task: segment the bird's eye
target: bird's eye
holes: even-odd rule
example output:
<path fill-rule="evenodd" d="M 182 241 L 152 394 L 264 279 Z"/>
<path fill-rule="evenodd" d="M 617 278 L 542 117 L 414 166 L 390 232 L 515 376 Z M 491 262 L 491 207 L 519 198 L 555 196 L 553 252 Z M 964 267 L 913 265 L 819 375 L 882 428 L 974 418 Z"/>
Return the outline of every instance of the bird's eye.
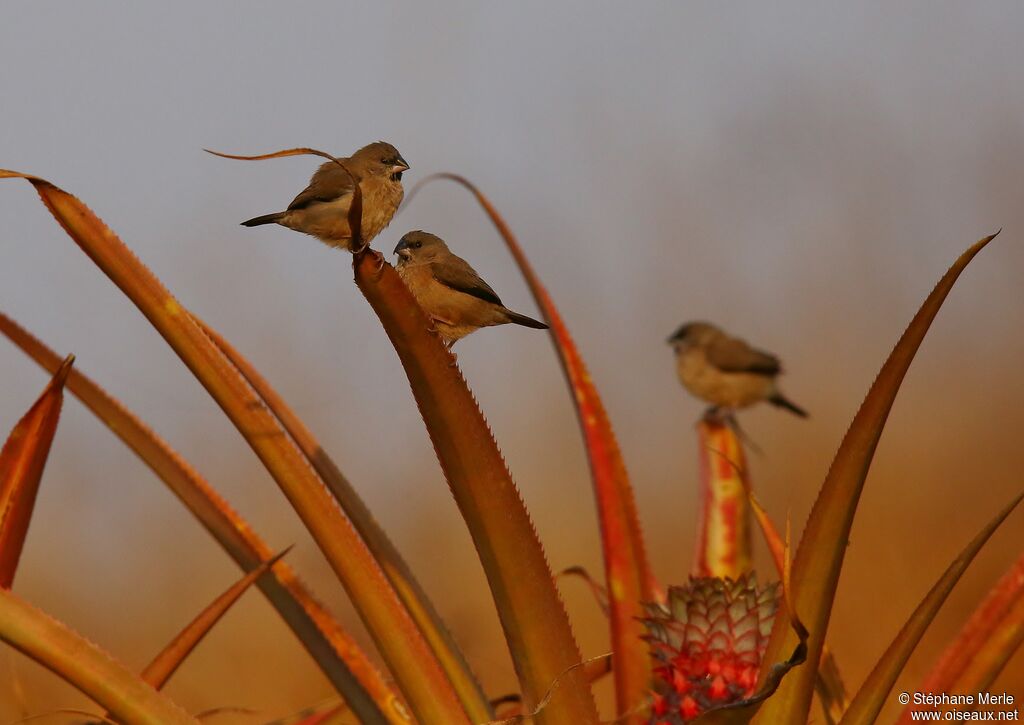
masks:
<path fill-rule="evenodd" d="M 418 242 L 414 242 L 412 246 L 417 249 L 422 247 L 422 242 L 420 241 L 416 241 Z"/>

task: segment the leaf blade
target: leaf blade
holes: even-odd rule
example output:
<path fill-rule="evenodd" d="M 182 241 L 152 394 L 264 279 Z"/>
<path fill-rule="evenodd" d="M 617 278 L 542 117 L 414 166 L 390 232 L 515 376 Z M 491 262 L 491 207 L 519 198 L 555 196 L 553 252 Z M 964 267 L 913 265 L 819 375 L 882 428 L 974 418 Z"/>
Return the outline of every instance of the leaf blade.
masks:
<path fill-rule="evenodd" d="M 493 718 L 493 710 L 464 655 L 419 582 L 399 552 L 356 491 L 310 430 L 266 380 L 230 343 L 203 321 L 193 315 L 196 322 L 232 363 L 281 423 L 336 498 L 390 581 L 440 663 L 470 717 L 476 722 L 484 722 Z"/>
<path fill-rule="evenodd" d="M 430 329 L 429 322 L 396 272 L 378 253 L 356 254 L 353 259 L 356 282 L 378 317 L 398 353 L 451 491 L 469 529 L 488 580 L 529 711 L 542 699 L 552 682 L 561 682 L 556 693 L 537 718 L 540 723 L 597 723 L 597 714 L 588 683 L 577 668 L 580 654 L 536 532 L 480 410 L 447 349 Z"/>
<path fill-rule="evenodd" d="M 78 399 L 150 468 L 245 572 L 272 556 L 272 551 L 254 530 L 184 458 L 135 415 L 79 370 L 72 369 L 66 381 L 66 388 Z M 271 573 L 256 583 L 337 690 L 366 722 L 406 723 L 405 708 L 368 657 L 286 563 L 280 562 Z M 0 332 L 52 375 L 59 367 L 62 361 L 53 351 L 0 311 Z"/>
<path fill-rule="evenodd" d="M 839 725 L 869 725 L 876 721 L 897 679 L 921 638 L 958 581 L 989 538 L 1024 498 L 1023 493 L 1012 501 L 974 537 L 953 561 L 914 611 L 870 673 L 851 701 Z"/>
<path fill-rule="evenodd" d="M 1021 556 L 997 582 L 967 620 L 936 662 L 917 689 L 921 692 L 974 693 L 986 691 L 1009 659 L 1020 646 L 1024 637 L 1024 556 Z M 911 705 L 904 709 L 899 720 L 900 725 L 911 722 Z"/>
<path fill-rule="evenodd" d="M 168 290 L 89 208 L 72 195 L 40 177 L 0 170 L 0 178 L 24 178 L 31 183 L 48 209 L 73 240 L 136 305 L 207 390 L 250 445 L 301 518 L 338 577 L 416 715 L 427 721 L 458 723 L 469 722 L 446 677 L 391 586 L 346 517 L 280 425 Z"/>
<path fill-rule="evenodd" d="M 648 562 L 634 495 L 622 455 L 601 398 L 575 343 L 554 302 L 540 280 L 508 225 L 488 198 L 469 180 L 457 174 L 441 173 L 424 179 L 419 186 L 435 179 L 451 180 L 468 190 L 484 210 L 508 247 L 549 327 L 551 338 L 568 384 L 585 445 L 599 517 L 606 583 L 609 593 L 617 714 L 629 723 L 639 723 L 643 718 L 636 714 L 637 706 L 645 701 L 651 677 L 652 665 L 642 638 L 643 601 L 661 600 L 663 595 Z"/>
<path fill-rule="evenodd" d="M 0 452 L 0 589 L 10 589 L 29 528 L 40 483 L 58 423 L 62 405 L 64 384 L 75 358 L 70 354 L 54 373 L 53 377 L 37 400 L 14 427 Z"/>
<path fill-rule="evenodd" d="M 763 707 L 756 720 L 767 723 L 804 723 L 808 715 L 823 644 L 853 518 L 874 452 L 897 392 L 914 356 L 937 313 L 956 280 L 969 263 L 996 235 L 992 235 L 978 241 L 960 256 L 943 276 L 918 310 L 877 376 L 841 443 L 813 507 L 798 548 L 793 568 L 794 606 L 810 631 L 808 661 L 782 683 L 778 691 Z M 765 661 L 772 661 L 792 643 L 792 637 L 778 622 L 773 631 Z"/>
<path fill-rule="evenodd" d="M 131 725 L 194 725 L 198 722 L 164 695 L 158 692 L 108 654 L 66 626 L 25 602 L 9 591 L 0 589 L 0 638 L 66 680 L 122 721 Z"/>
<path fill-rule="evenodd" d="M 255 582 L 272 568 L 291 548 L 290 547 L 266 561 L 234 583 L 198 614 L 144 669 L 140 676 L 157 690 L 161 689 L 167 681 L 206 635 L 248 589 Z"/>

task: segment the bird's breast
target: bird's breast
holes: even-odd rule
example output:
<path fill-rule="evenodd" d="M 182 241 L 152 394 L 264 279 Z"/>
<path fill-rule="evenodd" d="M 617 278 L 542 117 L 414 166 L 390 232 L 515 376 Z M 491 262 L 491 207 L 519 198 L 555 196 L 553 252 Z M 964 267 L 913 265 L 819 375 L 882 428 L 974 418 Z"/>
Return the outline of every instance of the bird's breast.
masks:
<path fill-rule="evenodd" d="M 365 242 L 369 242 L 381 232 L 390 222 L 397 210 L 404 196 L 404 191 L 400 182 L 394 182 L 387 178 L 374 177 L 363 180 L 360 185 L 363 206 L 361 223 L 362 227 L 361 232 Z"/>
<path fill-rule="evenodd" d="M 680 381 L 687 390 L 697 397 L 714 405 L 735 408 L 743 408 L 765 399 L 774 391 L 774 380 L 772 376 L 746 372 L 725 372 L 716 367 L 708 361 L 702 350 L 692 349 L 679 355 L 677 361 L 677 371 Z"/>

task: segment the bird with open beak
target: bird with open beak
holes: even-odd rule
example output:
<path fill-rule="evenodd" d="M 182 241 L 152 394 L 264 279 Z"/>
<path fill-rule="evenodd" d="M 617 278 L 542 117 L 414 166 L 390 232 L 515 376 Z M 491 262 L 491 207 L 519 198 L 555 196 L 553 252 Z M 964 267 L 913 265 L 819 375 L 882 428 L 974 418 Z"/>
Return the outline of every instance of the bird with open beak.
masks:
<path fill-rule="evenodd" d="M 802 417 L 807 417 L 807 413 L 782 395 L 776 385 L 776 378 L 781 372 L 781 364 L 775 355 L 755 349 L 742 340 L 728 335 L 708 322 L 690 322 L 681 326 L 667 341 L 675 351 L 677 372 L 680 382 L 693 395 L 713 405 L 708 414 L 748 407 L 763 400 L 784 408 Z"/>
<path fill-rule="evenodd" d="M 434 324 L 446 345 L 450 347 L 458 340 L 482 327 L 512 323 L 536 329 L 548 329 L 546 324 L 506 308 L 493 290 L 464 259 L 452 253 L 441 238 L 423 231 L 412 231 L 403 236 L 393 252 L 398 255 L 397 271 L 417 302 Z"/>
<path fill-rule="evenodd" d="M 390 223 L 404 196 L 404 191 L 401 181 L 403 172 L 411 168 L 393 145 L 380 141 L 363 147 L 347 158 L 339 159 L 344 168 L 332 160 L 322 164 L 312 177 L 310 183 L 289 205 L 285 211 L 264 215 L 242 222 L 243 226 L 250 227 L 274 223 L 313 236 L 329 246 L 352 251 L 352 231 L 349 224 L 349 212 L 353 199 L 355 182 L 359 185 L 362 199 L 361 230 L 362 245 L 366 245 Z"/>

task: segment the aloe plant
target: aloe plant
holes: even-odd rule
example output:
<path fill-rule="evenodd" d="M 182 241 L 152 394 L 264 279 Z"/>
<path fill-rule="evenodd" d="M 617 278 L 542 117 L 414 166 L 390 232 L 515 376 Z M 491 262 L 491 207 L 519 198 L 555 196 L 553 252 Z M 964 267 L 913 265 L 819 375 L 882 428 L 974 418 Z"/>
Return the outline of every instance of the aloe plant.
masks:
<path fill-rule="evenodd" d="M 652 573 L 625 463 L 595 384 L 551 296 L 495 206 L 467 179 L 453 174 L 437 175 L 468 188 L 494 223 L 526 280 L 546 321 L 578 415 L 601 525 L 604 583 L 596 583 L 608 612 L 611 657 L 583 658 L 537 532 L 465 378 L 390 265 L 372 249 L 353 255 L 353 276 L 399 356 L 442 469 L 483 565 L 521 691 L 514 697 L 491 702 L 415 577 L 341 470 L 272 387 L 229 342 L 187 310 L 94 213 L 73 196 L 39 177 L 0 170 L 0 178 L 25 178 L 67 233 L 145 315 L 233 422 L 295 508 L 356 607 L 388 671 L 384 673 L 193 467 L 102 389 L 7 318 L 0 316 L 0 330 L 56 377 L 12 434 L 0 459 L 0 637 L 53 670 L 91 697 L 115 719 L 126 723 L 195 721 L 158 690 L 200 638 L 251 583 L 262 590 L 331 681 L 340 699 L 310 711 L 307 723 L 351 716 L 364 723 L 477 723 L 527 720 L 548 725 L 600 722 L 590 686 L 607 673 L 614 679 L 616 722 L 667 724 L 686 722 L 806 723 L 817 690 L 827 722 L 872 723 L 917 642 L 967 565 L 1020 499 L 1005 506 L 944 573 L 853 697 L 848 699 L 825 641 L 848 532 L 889 409 L 921 341 L 959 274 L 992 237 L 984 238 L 961 256 L 927 299 L 877 378 L 841 445 L 790 562 L 790 549 L 753 495 L 742 446 L 728 426 L 699 423 L 700 536 L 693 580 L 664 587 Z M 246 573 L 141 674 L 134 674 L 83 638 L 7 591 L 13 580 L 66 386 L 155 471 Z M 1004 582 L 994 589 L 982 611 L 999 613 L 991 627 L 971 621 L 933 677 L 944 684 L 990 682 L 1019 643 L 1021 586 Z M 755 587 L 751 552 L 755 519 L 775 560 L 781 584 Z M 962 660 L 981 652 L 984 665 L 973 671 Z"/>

